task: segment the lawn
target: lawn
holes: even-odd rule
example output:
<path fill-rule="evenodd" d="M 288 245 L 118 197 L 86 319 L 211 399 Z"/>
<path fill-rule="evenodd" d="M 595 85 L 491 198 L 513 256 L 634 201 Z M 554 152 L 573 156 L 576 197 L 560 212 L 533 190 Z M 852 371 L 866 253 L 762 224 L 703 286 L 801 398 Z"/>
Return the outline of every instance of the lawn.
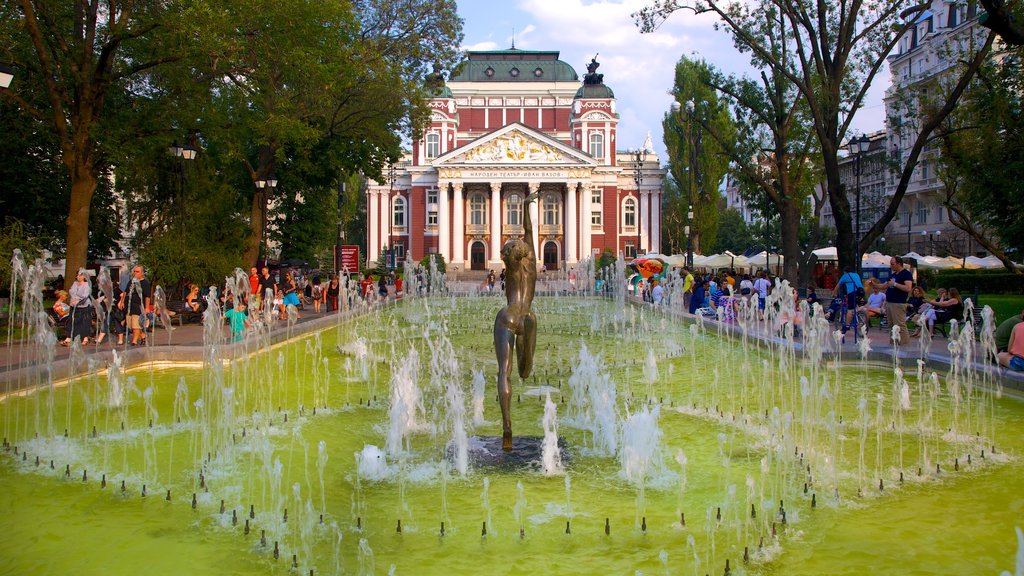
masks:
<path fill-rule="evenodd" d="M 1001 322 L 1011 316 L 1019 314 L 1024 307 L 1024 295 L 990 294 L 980 294 L 978 299 L 981 306 L 990 306 L 995 312 L 997 323 Z"/>

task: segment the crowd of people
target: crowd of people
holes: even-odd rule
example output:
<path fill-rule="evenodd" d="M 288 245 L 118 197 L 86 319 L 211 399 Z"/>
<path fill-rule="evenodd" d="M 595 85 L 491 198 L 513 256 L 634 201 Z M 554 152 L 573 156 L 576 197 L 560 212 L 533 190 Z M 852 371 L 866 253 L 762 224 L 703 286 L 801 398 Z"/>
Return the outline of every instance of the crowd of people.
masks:
<path fill-rule="evenodd" d="M 131 275 L 103 290 L 93 284 L 85 270 L 80 272 L 68 290 L 58 289 L 50 313 L 53 324 L 64 327 L 64 337 L 58 342 L 65 347 L 77 339 L 82 344 L 101 344 L 116 337 L 117 345 L 142 345 L 159 320 L 165 322 L 181 313 L 200 318 L 207 312 L 209 292 L 192 283 L 187 285 L 183 299 L 159 303 L 155 297 L 154 288 L 141 265 L 132 267 Z M 248 289 L 236 299 L 229 282 L 218 294 L 218 303 L 234 340 L 239 340 L 256 324 L 249 311 L 270 309 L 279 320 L 286 320 L 291 309 L 297 319 L 311 306 L 313 314 L 336 313 L 343 304 L 352 305 L 355 298 L 373 301 L 403 297 L 403 278 L 393 271 L 373 277 L 369 272 L 356 276 L 329 274 L 324 279 L 318 274 L 302 274 L 295 270 L 283 269 L 273 272 L 267 267 L 251 267 L 248 276 Z M 417 270 L 418 283 L 422 291 L 424 270 Z M 109 302 L 105 294 L 113 294 Z"/>
<path fill-rule="evenodd" d="M 871 277 L 865 281 L 856 271 L 846 268 L 832 285 L 832 300 L 821 309 L 829 323 L 836 322 L 842 332 L 876 321 L 883 327 L 894 328 L 899 346 L 906 346 L 925 331 L 933 335 L 936 328 L 953 320 L 962 321 L 965 311 L 964 299 L 956 287 L 938 289 L 934 298 L 929 298 L 924 290 L 915 280 L 910 268 L 899 256 L 890 259 L 890 272 L 886 281 Z M 759 318 L 764 318 L 768 297 L 779 285 L 772 282 L 765 270 L 752 275 L 727 270 L 716 273 L 695 273 L 685 266 L 680 275 L 682 282 L 683 306 L 690 314 L 721 319 L 726 322 L 736 322 L 740 309 L 740 303 L 745 300 L 748 306 L 757 306 Z M 998 360 L 1003 365 L 1014 370 L 1024 370 L 1024 311 L 1000 323 L 995 332 Z M 776 326 L 792 323 L 798 335 L 802 321 L 801 315 L 790 310 L 800 310 L 800 300 L 806 300 L 810 314 L 814 313 L 814 304 L 820 304 L 816 287 L 811 284 L 802 298 L 795 288 L 790 288 L 793 308 L 779 307 Z M 637 286 L 642 299 L 655 305 L 662 305 L 667 299 L 660 281 L 655 278 L 647 282 L 640 281 Z M 908 327 L 908 321 L 915 326 L 912 332 Z"/>
<path fill-rule="evenodd" d="M 161 310 L 142 266 L 135 265 L 129 277 L 103 291 L 94 287 L 83 269 L 68 290 L 56 290 L 50 316 L 65 327 L 65 337 L 59 342 L 66 346 L 77 338 L 82 344 L 101 344 L 116 337 L 117 345 L 142 345 L 159 318 L 167 319 L 178 314 L 204 314 L 208 301 L 198 285 L 190 283 L 182 301 L 169 303 Z M 882 281 L 872 277 L 864 281 L 857 272 L 846 268 L 834 283 L 829 304 L 822 311 L 829 322 L 836 322 L 843 332 L 877 320 L 883 327 L 894 327 L 899 345 L 905 346 L 925 331 L 932 335 L 937 327 L 964 318 L 964 299 L 955 287 L 937 290 L 935 298 L 929 298 L 900 257 L 891 258 L 889 279 Z M 285 268 L 274 273 L 268 268 L 250 268 L 248 292 L 235 299 L 229 284 L 219 295 L 219 302 L 233 339 L 240 340 L 255 323 L 248 310 L 272 310 L 277 318 L 286 320 L 291 309 L 298 319 L 309 305 L 315 315 L 338 312 L 342 304 L 351 306 L 356 297 L 370 302 L 403 297 L 404 278 L 393 271 L 380 274 L 361 273 L 356 277 L 328 274 L 326 281 L 316 274 L 306 275 Z M 750 274 L 727 270 L 716 273 L 696 273 L 685 266 L 679 277 L 683 308 L 693 314 L 736 322 L 742 300 L 750 307 L 755 306 L 763 320 L 770 293 L 778 289 L 766 271 Z M 995 336 L 1000 364 L 1014 370 L 1024 370 L 1024 311 L 998 325 Z M 788 310 L 799 310 L 803 298 L 813 313 L 819 294 L 812 284 L 803 297 L 790 287 L 794 307 L 779 307 L 778 324 L 792 323 L 799 335 L 802 317 Z M 654 277 L 648 282 L 640 281 L 635 288 L 643 300 L 657 306 L 671 304 L 670 290 Z M 496 276 L 492 269 L 484 280 L 487 291 L 505 290 L 505 270 Z M 415 271 L 417 291 L 430 290 L 430 282 L 421 268 Z M 916 327 L 912 333 L 908 327 L 908 320 Z"/>

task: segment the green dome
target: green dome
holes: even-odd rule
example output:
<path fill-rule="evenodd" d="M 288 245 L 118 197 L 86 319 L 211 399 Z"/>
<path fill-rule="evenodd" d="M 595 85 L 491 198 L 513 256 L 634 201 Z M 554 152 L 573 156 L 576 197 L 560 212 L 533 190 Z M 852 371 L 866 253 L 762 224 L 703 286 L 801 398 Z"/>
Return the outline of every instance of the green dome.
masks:
<path fill-rule="evenodd" d="M 452 98 L 453 94 L 450 88 L 446 85 L 434 87 L 429 86 L 425 89 L 429 98 L 437 99 L 446 98 Z"/>
<path fill-rule="evenodd" d="M 615 98 L 614 94 L 611 88 L 603 84 L 589 85 L 591 84 L 583 84 L 578 90 L 575 95 L 575 98 L 590 98 L 613 99 Z"/>
<path fill-rule="evenodd" d="M 575 70 L 567 63 L 558 59 L 559 51 L 527 51 L 514 49 L 509 50 L 478 52 L 469 52 L 466 59 L 456 67 L 449 78 L 449 82 L 578 82 L 579 78 Z"/>

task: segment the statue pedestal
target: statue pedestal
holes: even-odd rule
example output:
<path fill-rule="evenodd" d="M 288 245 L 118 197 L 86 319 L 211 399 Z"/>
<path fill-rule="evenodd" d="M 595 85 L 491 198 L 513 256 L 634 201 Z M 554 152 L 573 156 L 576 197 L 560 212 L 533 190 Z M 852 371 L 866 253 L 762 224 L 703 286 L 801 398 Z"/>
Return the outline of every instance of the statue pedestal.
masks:
<path fill-rule="evenodd" d="M 476 436 L 469 438 L 468 453 L 470 465 L 475 468 L 491 469 L 508 472 L 525 471 L 543 473 L 542 456 L 543 438 L 530 436 L 513 436 L 513 449 L 507 452 L 502 449 L 502 436 L 498 436 Z M 564 439 L 559 438 L 559 447 L 563 466 L 570 460 Z M 449 443 L 448 450 L 448 458 L 452 459 L 452 447 Z"/>

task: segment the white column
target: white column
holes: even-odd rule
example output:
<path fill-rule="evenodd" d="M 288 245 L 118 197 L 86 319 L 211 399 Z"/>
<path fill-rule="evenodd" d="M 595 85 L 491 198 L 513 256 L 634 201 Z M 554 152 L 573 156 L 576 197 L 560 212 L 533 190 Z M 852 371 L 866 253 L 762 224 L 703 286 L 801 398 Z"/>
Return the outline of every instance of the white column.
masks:
<path fill-rule="evenodd" d="M 640 200 L 639 220 L 640 232 L 640 242 L 641 246 L 636 247 L 638 255 L 642 246 L 650 246 L 648 237 L 649 233 L 649 225 L 648 227 L 650 208 L 649 191 L 645 190 L 639 190 Z"/>
<path fill-rule="evenodd" d="M 566 232 L 564 236 L 566 240 L 566 248 L 564 258 L 568 264 L 575 264 L 577 261 L 577 222 L 581 221 L 580 215 L 577 212 L 577 197 L 579 186 L 579 182 L 571 181 L 567 184 L 566 195 Z"/>
<path fill-rule="evenodd" d="M 449 217 L 448 198 L 448 182 L 444 182 L 443 186 L 439 189 L 438 199 L 439 203 L 438 210 L 438 253 L 442 255 L 446 262 L 450 262 L 450 257 L 449 246 L 451 235 L 451 229 Z"/>
<path fill-rule="evenodd" d="M 391 235 L 393 228 L 393 201 L 394 189 L 392 188 L 381 192 L 384 199 L 383 208 L 385 219 L 382 223 L 382 247 L 387 247 L 390 251 L 393 247 L 392 244 Z"/>
<path fill-rule="evenodd" d="M 369 214 L 368 215 L 368 224 L 369 224 L 367 253 L 366 258 L 368 262 L 378 260 L 380 253 L 379 232 L 380 226 L 379 217 L 379 191 L 371 188 L 368 191 L 368 198 L 367 202 Z"/>
<path fill-rule="evenodd" d="M 531 220 L 533 227 L 533 235 L 532 240 L 534 251 L 540 262 L 543 258 L 539 249 L 539 230 L 540 226 L 539 213 L 539 204 L 541 200 L 539 197 L 536 201 L 530 203 L 529 208 Z M 528 183 L 529 195 L 537 193 L 540 188 L 540 183 L 532 182 Z"/>
<path fill-rule="evenodd" d="M 463 184 L 460 182 L 453 182 L 452 186 L 453 190 L 453 251 L 451 264 L 456 267 L 467 268 L 464 266 L 465 230 L 465 214 L 463 196 Z"/>
<path fill-rule="evenodd" d="M 651 194 L 651 243 L 652 251 L 660 252 L 660 211 L 661 195 L 660 190 L 654 190 Z"/>
<path fill-rule="evenodd" d="M 591 216 L 593 208 L 591 201 L 592 188 L 590 181 L 583 181 L 581 184 L 582 190 L 580 228 L 580 257 L 583 258 L 591 257 L 592 247 L 592 231 Z"/>
<path fill-rule="evenodd" d="M 491 197 L 490 206 L 490 249 L 489 262 L 491 267 L 500 266 L 501 232 L 501 202 L 500 198 L 501 182 L 490 182 Z"/>
<path fill-rule="evenodd" d="M 412 203 L 413 190 L 411 185 L 406 196 L 406 203 L 405 207 L 406 211 L 406 222 L 407 238 L 405 244 L 405 255 L 399 266 L 404 265 L 404 261 L 410 257 L 412 245 L 413 215 L 413 201 Z"/>

